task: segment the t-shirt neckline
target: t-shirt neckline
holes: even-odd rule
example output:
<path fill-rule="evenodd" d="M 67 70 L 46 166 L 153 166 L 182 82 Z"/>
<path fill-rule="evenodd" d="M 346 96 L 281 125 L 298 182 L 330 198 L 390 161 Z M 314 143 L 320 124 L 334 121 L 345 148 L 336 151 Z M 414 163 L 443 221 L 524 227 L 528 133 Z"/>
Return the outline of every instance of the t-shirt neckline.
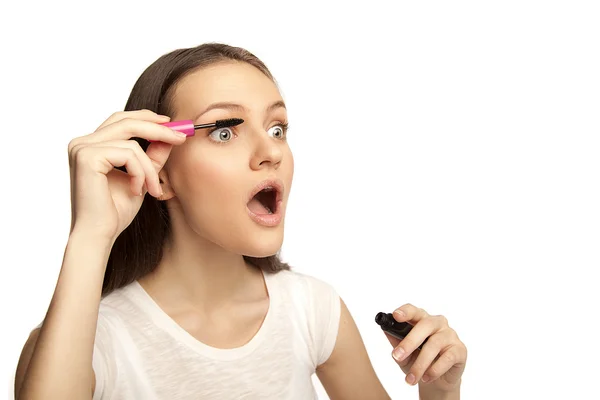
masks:
<path fill-rule="evenodd" d="M 262 324 L 254 336 L 246 343 L 240 347 L 225 349 L 213 347 L 206 344 L 197 339 L 185 330 L 162 309 L 136 280 L 130 286 L 129 294 L 135 299 L 135 303 L 146 313 L 157 326 L 201 355 L 215 359 L 224 360 L 234 360 L 245 356 L 253 352 L 263 340 L 270 330 L 276 306 L 278 300 L 277 289 L 271 273 L 266 273 L 261 269 L 269 297 L 269 306 Z"/>

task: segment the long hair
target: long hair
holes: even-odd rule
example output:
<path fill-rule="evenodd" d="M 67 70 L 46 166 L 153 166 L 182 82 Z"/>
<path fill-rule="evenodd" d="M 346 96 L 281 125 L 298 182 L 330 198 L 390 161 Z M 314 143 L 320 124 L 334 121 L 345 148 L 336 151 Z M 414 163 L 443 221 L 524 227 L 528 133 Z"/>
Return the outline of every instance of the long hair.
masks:
<path fill-rule="evenodd" d="M 172 98 L 177 83 L 189 73 L 210 65 L 230 61 L 245 62 L 257 68 L 274 82 L 275 80 L 263 62 L 254 55 L 245 49 L 218 43 L 207 43 L 196 47 L 175 50 L 160 57 L 145 70 L 135 83 L 125 107 L 125 111 L 147 109 L 163 115 L 173 116 Z M 119 236 L 112 247 L 103 281 L 102 293 L 103 297 L 116 289 L 127 285 L 151 272 L 156 268 L 162 257 L 163 246 L 170 232 L 170 218 L 165 202 L 158 200 L 152 196 L 145 196 L 140 209 L 133 221 Z M 283 270 L 290 270 L 289 266 L 281 261 L 278 254 L 263 258 L 243 256 L 248 263 L 267 272 L 273 273 Z M 134 138 L 146 152 L 149 141 L 138 138 Z"/>

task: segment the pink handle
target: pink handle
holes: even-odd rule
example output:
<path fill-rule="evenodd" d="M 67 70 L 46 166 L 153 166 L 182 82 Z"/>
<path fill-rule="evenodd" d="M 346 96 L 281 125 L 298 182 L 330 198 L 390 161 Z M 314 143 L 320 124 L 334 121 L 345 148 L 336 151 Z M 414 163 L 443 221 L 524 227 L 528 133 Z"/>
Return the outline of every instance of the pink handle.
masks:
<path fill-rule="evenodd" d="M 160 124 L 185 134 L 188 136 L 194 136 L 195 134 L 194 124 L 192 120 L 181 120 L 179 121 L 174 121 Z M 151 142 L 155 142 L 157 140 L 148 140 Z"/>

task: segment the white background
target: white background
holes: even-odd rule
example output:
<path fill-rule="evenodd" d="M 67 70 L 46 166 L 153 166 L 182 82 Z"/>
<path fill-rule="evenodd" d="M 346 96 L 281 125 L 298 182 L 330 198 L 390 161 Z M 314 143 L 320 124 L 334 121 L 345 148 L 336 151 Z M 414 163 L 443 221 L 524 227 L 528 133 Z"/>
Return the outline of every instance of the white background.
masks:
<path fill-rule="evenodd" d="M 70 223 L 69 179 L 66 148 L 70 138 L 89 133 L 114 111 L 121 110 L 138 75 L 165 52 L 214 40 L 245 48 L 262 58 L 278 80 L 290 112 L 290 142 L 297 162 L 282 254 L 296 269 L 334 284 L 356 319 L 377 373 L 393 399 L 417 399 L 417 389 L 404 383 L 404 376 L 391 357 L 391 346 L 374 321 L 375 314 L 410 302 L 434 314 L 444 314 L 470 350 L 462 387 L 463 399 L 568 399 L 597 397 L 599 366 L 597 273 L 600 262 L 600 23 L 599 3 L 591 1 L 521 1 L 454 1 L 341 3 L 231 2 L 15 2 L 2 5 L 2 107 L 2 291 L 2 375 L 11 388 L 17 358 L 30 330 L 43 318 L 59 272 Z"/>

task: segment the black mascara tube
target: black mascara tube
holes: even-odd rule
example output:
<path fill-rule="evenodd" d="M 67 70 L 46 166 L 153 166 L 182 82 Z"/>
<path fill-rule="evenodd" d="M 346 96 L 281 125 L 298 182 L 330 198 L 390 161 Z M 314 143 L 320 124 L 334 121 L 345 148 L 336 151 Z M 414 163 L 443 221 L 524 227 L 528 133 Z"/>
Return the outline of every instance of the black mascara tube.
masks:
<path fill-rule="evenodd" d="M 391 313 L 387 313 L 379 312 L 375 318 L 375 322 L 380 325 L 382 330 L 386 332 L 392 336 L 402 340 L 406 337 L 411 330 L 413 326 L 406 322 L 400 322 L 396 321 Z M 422 350 L 422 346 L 427 342 L 427 338 L 417 349 Z"/>

